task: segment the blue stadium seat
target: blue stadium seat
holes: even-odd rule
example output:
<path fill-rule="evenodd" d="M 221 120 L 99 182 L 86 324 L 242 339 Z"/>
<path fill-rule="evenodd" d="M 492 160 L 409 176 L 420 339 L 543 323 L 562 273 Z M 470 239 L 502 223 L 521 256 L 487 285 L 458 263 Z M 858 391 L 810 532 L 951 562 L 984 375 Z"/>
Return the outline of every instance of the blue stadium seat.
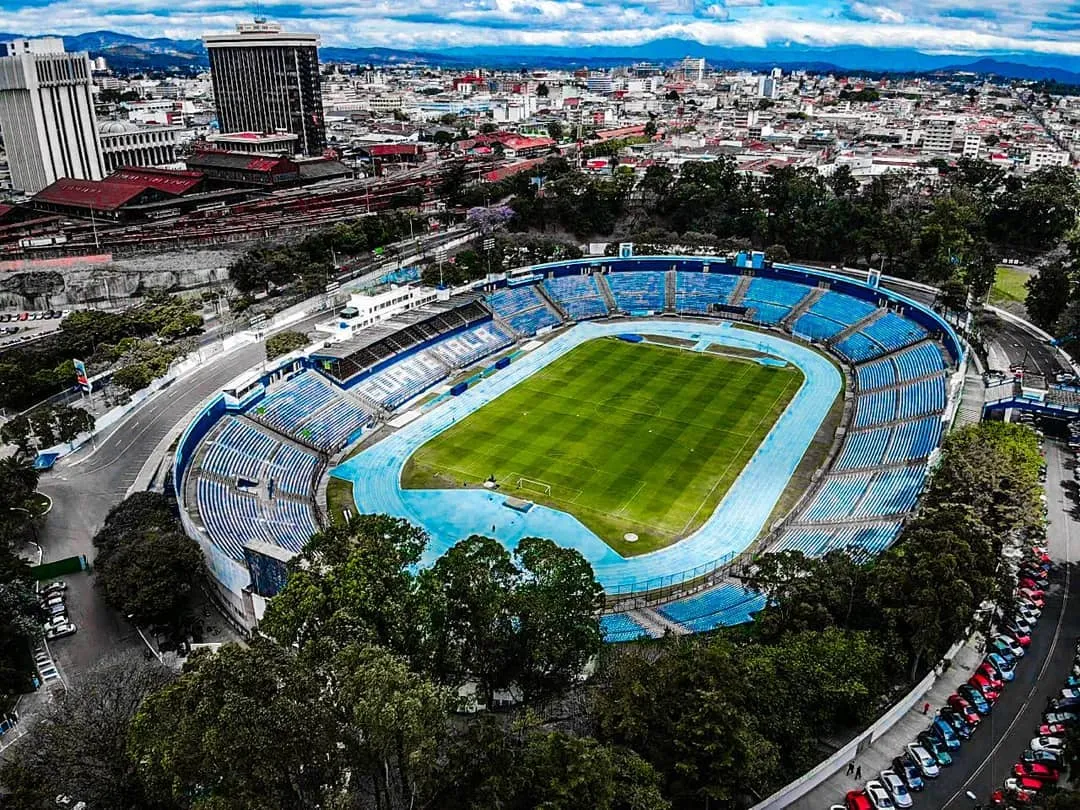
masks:
<path fill-rule="evenodd" d="M 812 289 L 805 285 L 770 278 L 752 277 L 742 301 L 742 305 L 756 310 L 756 320 L 763 323 L 776 324 L 789 314 L 792 308 L 805 298 Z"/>
<path fill-rule="evenodd" d="M 661 311 L 665 308 L 666 294 L 666 274 L 662 272 L 648 271 L 628 271 L 608 274 L 606 279 L 618 308 L 625 312 L 648 311 Z"/>
<path fill-rule="evenodd" d="M 690 272 L 678 271 L 676 275 L 676 297 L 675 308 L 679 313 L 702 314 L 707 313 L 711 304 L 727 304 L 740 276 L 730 274 Z"/>
<path fill-rule="evenodd" d="M 693 632 L 703 632 L 725 626 L 731 626 L 749 621 L 753 613 L 760 611 L 767 604 L 764 596 L 732 582 L 725 582 L 710 589 L 658 607 L 656 611 L 671 621 L 681 624 Z"/>
<path fill-rule="evenodd" d="M 543 284 L 550 297 L 560 305 L 573 320 L 583 320 L 609 315 L 608 308 L 592 275 L 572 275 L 558 278 L 546 279 Z"/>
<path fill-rule="evenodd" d="M 600 625 L 604 641 L 610 643 L 626 642 L 651 637 L 649 633 L 645 628 L 626 613 L 603 614 L 600 619 Z"/>
<path fill-rule="evenodd" d="M 487 297 L 488 302 L 496 313 L 506 320 L 515 331 L 523 335 L 533 335 L 540 329 L 560 323 L 560 319 L 551 312 L 532 284 L 522 286 L 504 288 L 491 293 Z"/>
<path fill-rule="evenodd" d="M 305 371 L 282 383 L 273 392 L 246 412 L 249 416 L 285 434 L 314 446 L 324 452 L 334 452 L 346 444 L 351 437 L 373 420 L 371 414 L 347 398 L 316 372 Z"/>

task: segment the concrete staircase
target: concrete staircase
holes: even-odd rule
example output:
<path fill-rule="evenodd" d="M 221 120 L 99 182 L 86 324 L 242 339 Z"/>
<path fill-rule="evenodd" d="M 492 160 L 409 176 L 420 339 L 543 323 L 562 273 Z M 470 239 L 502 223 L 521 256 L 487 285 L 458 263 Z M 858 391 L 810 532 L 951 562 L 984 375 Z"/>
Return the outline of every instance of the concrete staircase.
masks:
<path fill-rule="evenodd" d="M 741 306 L 745 295 L 753 277 L 745 274 L 741 275 L 731 295 L 728 304 L 734 306 Z"/>
<path fill-rule="evenodd" d="M 782 328 L 790 331 L 793 325 L 801 315 L 807 311 L 827 291 L 819 287 L 810 290 L 808 294 L 794 306 L 787 316 L 782 319 L 780 324 Z"/>
<path fill-rule="evenodd" d="M 884 308 L 879 308 L 864 318 L 854 323 L 835 335 L 827 341 L 829 345 L 835 345 L 841 342 L 854 333 L 871 324 L 885 315 L 888 310 Z"/>
<path fill-rule="evenodd" d="M 682 625 L 665 618 L 652 608 L 645 607 L 631 611 L 629 615 L 656 637 L 662 637 L 669 632 L 678 635 L 688 635 L 691 631 Z"/>
<path fill-rule="evenodd" d="M 597 286 L 600 292 L 602 297 L 610 312 L 617 312 L 618 308 L 606 278 L 603 274 L 596 273 L 594 277 Z"/>
<path fill-rule="evenodd" d="M 555 312 L 559 317 L 563 321 L 569 320 L 569 314 L 550 294 L 542 283 L 536 283 L 535 289 L 547 307 Z"/>
<path fill-rule="evenodd" d="M 665 275 L 666 288 L 665 305 L 664 312 L 674 312 L 675 308 L 677 291 L 676 280 L 676 270 L 669 270 Z"/>

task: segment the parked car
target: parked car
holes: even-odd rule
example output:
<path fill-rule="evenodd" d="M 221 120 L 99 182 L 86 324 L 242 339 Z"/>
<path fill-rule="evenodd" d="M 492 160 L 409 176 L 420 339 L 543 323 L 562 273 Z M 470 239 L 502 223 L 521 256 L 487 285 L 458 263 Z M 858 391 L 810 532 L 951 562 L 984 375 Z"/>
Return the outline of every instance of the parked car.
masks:
<path fill-rule="evenodd" d="M 1031 641 L 1030 635 L 1024 632 L 1015 623 L 1010 623 L 1003 628 L 1004 633 L 1014 639 L 1021 647 L 1026 649 L 1030 645 Z"/>
<path fill-rule="evenodd" d="M 39 602 L 41 606 L 47 608 L 57 604 L 64 604 L 64 599 L 62 595 L 44 595 L 39 597 Z"/>
<path fill-rule="evenodd" d="M 963 717 L 973 727 L 978 725 L 981 720 L 981 716 L 975 709 L 970 702 L 958 694 L 953 694 L 947 699 L 948 706 Z"/>
<path fill-rule="evenodd" d="M 1044 595 L 1041 590 L 1033 589 L 1026 587 L 1020 587 L 1017 592 L 1019 596 L 1029 601 L 1041 610 L 1045 607 Z"/>
<path fill-rule="evenodd" d="M 1080 698 L 1080 689 L 1072 688 L 1063 688 L 1060 693 L 1061 697 L 1066 699 L 1073 698 Z"/>
<path fill-rule="evenodd" d="M 72 623 L 64 623 L 46 631 L 45 635 L 47 639 L 51 640 L 74 634 L 77 630 L 76 626 Z"/>
<path fill-rule="evenodd" d="M 66 591 L 68 587 L 66 581 L 61 580 L 57 580 L 44 584 L 38 593 L 49 593 Z"/>
<path fill-rule="evenodd" d="M 920 770 L 914 760 L 907 753 L 894 758 L 892 762 L 892 770 L 903 779 L 905 784 L 910 791 L 922 791 L 925 787 Z"/>
<path fill-rule="evenodd" d="M 845 797 L 845 804 L 848 810 L 873 810 L 873 807 L 865 791 L 859 790 L 848 791 Z"/>
<path fill-rule="evenodd" d="M 1045 784 L 1039 780 L 1028 777 L 1009 777 L 1004 782 L 1004 786 L 1007 791 L 1023 791 L 1030 794 L 1037 793 L 1045 787 Z"/>
<path fill-rule="evenodd" d="M 988 661 L 984 660 L 977 669 L 975 674 L 986 678 L 991 687 L 996 691 L 1000 693 L 1004 688 L 1004 680 L 996 668 Z"/>
<path fill-rule="evenodd" d="M 965 683 L 958 688 L 958 694 L 970 702 L 979 713 L 984 716 L 990 713 L 991 709 L 991 705 L 981 692 L 969 684 Z"/>
<path fill-rule="evenodd" d="M 949 767 L 953 764 L 952 757 L 947 748 L 936 739 L 936 737 L 926 730 L 917 734 L 916 741 L 933 756 L 939 766 Z"/>
<path fill-rule="evenodd" d="M 1032 626 L 1036 623 L 1041 615 L 1041 611 L 1031 603 L 1023 602 L 1018 602 L 1015 607 L 1018 616 L 1020 616 Z"/>
<path fill-rule="evenodd" d="M 66 615 L 67 609 L 65 605 L 62 603 L 57 605 L 53 605 L 47 608 L 46 611 L 50 616 Z"/>
<path fill-rule="evenodd" d="M 67 623 L 67 617 L 63 614 L 58 616 L 54 616 L 44 623 L 44 628 L 46 631 Z"/>
<path fill-rule="evenodd" d="M 1046 750 L 1035 751 L 1030 748 L 1021 753 L 1020 761 L 1026 763 L 1038 763 L 1058 768 L 1061 762 L 1061 757 L 1057 752 Z"/>
<path fill-rule="evenodd" d="M 969 679 L 968 683 L 976 688 L 992 703 L 996 702 L 1000 694 L 1000 690 L 994 688 L 986 677 L 977 673 Z"/>
<path fill-rule="evenodd" d="M 1060 775 L 1059 770 L 1051 766 L 1039 763 L 1031 763 L 1019 762 L 1014 765 L 1013 772 L 1016 777 L 1024 777 L 1035 778 L 1044 782 L 1055 783 L 1059 781 Z"/>
<path fill-rule="evenodd" d="M 1049 751 L 1059 753 L 1063 750 L 1065 742 L 1063 738 L 1042 736 L 1033 738 L 1029 743 L 1030 749 L 1035 752 L 1044 751 Z"/>
<path fill-rule="evenodd" d="M 975 728 L 969 723 L 965 719 L 950 708 L 946 707 L 940 711 L 940 717 L 952 727 L 961 740 L 969 740 Z"/>
<path fill-rule="evenodd" d="M 1004 645 L 1005 649 L 1016 659 L 1021 658 L 1025 655 L 1025 651 L 1019 641 L 1007 635 L 1003 634 L 996 636 L 992 644 L 993 646 Z"/>
<path fill-rule="evenodd" d="M 1048 703 L 1048 709 L 1058 711 L 1067 711 L 1080 710 L 1080 698 L 1052 698 Z"/>
<path fill-rule="evenodd" d="M 936 737 L 944 746 L 948 750 L 955 750 L 960 748 L 961 743 L 959 738 L 952 726 L 941 717 L 937 717 L 931 724 L 930 729 L 930 733 Z"/>
<path fill-rule="evenodd" d="M 892 810 L 895 806 L 891 796 L 882 783 L 876 780 L 872 780 L 866 784 L 865 791 L 871 803 L 876 810 Z"/>
<path fill-rule="evenodd" d="M 1067 732 L 1066 726 L 1062 724 L 1052 723 L 1044 723 L 1039 725 L 1037 732 L 1040 736 L 1053 737 L 1051 736 L 1063 737 Z"/>
<path fill-rule="evenodd" d="M 1047 723 L 1061 724 L 1067 726 L 1075 724 L 1080 719 L 1080 715 L 1072 712 L 1048 712 L 1043 715 L 1043 721 Z"/>
<path fill-rule="evenodd" d="M 940 774 L 940 770 L 936 760 L 923 746 L 917 743 L 909 743 L 905 748 L 906 752 L 919 769 L 921 776 L 925 778 L 937 778 Z"/>
<path fill-rule="evenodd" d="M 885 787 L 897 808 L 907 808 L 912 807 L 913 801 L 910 792 L 905 784 L 903 779 L 894 771 L 890 770 L 884 770 L 879 775 L 881 784 Z"/>
<path fill-rule="evenodd" d="M 1010 662 L 998 653 L 992 652 L 985 659 L 995 670 L 1001 679 L 1006 682 L 1011 681 L 1015 678 L 1015 659 Z"/>

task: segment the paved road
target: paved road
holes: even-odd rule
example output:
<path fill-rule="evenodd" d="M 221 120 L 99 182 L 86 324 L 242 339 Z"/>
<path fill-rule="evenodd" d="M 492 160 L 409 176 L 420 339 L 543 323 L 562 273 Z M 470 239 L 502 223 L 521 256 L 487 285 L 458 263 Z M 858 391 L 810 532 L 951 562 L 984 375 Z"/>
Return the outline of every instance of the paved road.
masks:
<path fill-rule="evenodd" d="M 216 363 L 205 367 L 168 387 L 98 444 L 95 452 L 77 457 L 42 477 L 40 490 L 52 498 L 54 505 L 41 540 L 46 561 L 82 554 L 93 560 L 92 537 L 102 525 L 109 510 L 119 502 L 158 443 L 175 423 L 225 382 L 261 361 L 264 350 L 262 342 L 242 347 Z M 106 607 L 92 588 L 92 575 L 69 576 L 69 612 L 80 632 L 50 645 L 63 673 L 70 681 L 95 663 L 106 650 L 140 643 L 129 623 Z"/>
<path fill-rule="evenodd" d="M 1072 664 L 1074 641 L 1080 633 L 1080 579 L 1071 570 L 1080 556 L 1080 525 L 1075 514 L 1076 490 L 1072 480 L 1072 461 L 1055 443 L 1047 442 L 1049 518 L 1048 546 L 1056 565 L 1046 599 L 1046 606 L 1026 656 L 1017 667 L 1017 677 L 1006 688 L 990 716 L 968 742 L 964 743 L 953 767 L 943 770 L 942 776 L 931 782 L 917 800 L 918 805 L 959 810 L 970 808 L 974 803 L 964 794 L 970 789 L 983 804 L 1008 775 L 1035 732 L 1047 700 L 1059 691 Z"/>

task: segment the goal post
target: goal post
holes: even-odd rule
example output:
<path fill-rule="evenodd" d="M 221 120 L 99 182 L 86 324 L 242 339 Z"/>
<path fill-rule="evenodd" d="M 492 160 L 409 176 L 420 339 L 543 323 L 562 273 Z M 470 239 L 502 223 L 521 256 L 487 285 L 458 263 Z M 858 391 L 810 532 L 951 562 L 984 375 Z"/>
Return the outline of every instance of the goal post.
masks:
<path fill-rule="evenodd" d="M 519 476 L 517 480 L 517 489 L 522 490 L 527 490 L 544 494 L 550 496 L 551 494 L 551 486 L 544 482 Z"/>

